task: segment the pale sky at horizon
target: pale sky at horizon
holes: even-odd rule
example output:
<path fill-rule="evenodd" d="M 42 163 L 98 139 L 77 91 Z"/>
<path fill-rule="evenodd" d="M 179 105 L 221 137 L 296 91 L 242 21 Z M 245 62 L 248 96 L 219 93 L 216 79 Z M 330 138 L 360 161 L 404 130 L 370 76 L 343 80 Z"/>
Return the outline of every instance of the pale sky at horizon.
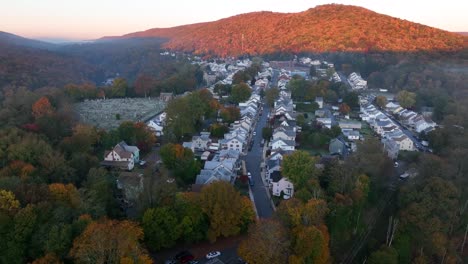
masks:
<path fill-rule="evenodd" d="M 78 1 L 64 0 L 0 0 L 0 30 L 26 37 L 35 38 L 59 38 L 80 40 L 98 38 L 103 36 L 118 35 L 159 27 L 169 27 L 200 22 L 212 21 L 238 14 L 256 11 L 295 12 L 304 11 L 317 5 L 332 3 L 338 3 L 361 6 L 376 12 L 450 31 L 468 31 L 468 1 L 460 0 L 430 1 L 414 0 L 396 0 L 390 1 L 380 0 L 336 0 L 332 1 L 316 0 L 222 0 L 174 0 L 170 1 L 146 0 L 82 0 Z"/>

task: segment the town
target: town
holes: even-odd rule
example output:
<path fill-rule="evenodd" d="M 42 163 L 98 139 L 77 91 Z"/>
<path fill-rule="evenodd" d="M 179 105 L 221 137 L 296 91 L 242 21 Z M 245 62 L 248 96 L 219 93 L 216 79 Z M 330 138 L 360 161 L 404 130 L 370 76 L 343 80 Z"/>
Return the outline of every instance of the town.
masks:
<path fill-rule="evenodd" d="M 255 58 L 258 70 L 251 82 L 241 83 L 248 89 L 242 100 L 234 103 L 228 91 L 241 84 L 233 84 L 234 80 L 240 78 L 239 74 L 249 70 L 253 63 L 251 60 L 215 60 L 205 61 L 196 56 L 192 61 L 205 69 L 203 77 L 212 98 L 225 109 L 230 108 L 237 112 L 238 120 L 227 120 L 223 110 L 218 110 L 215 118 L 207 119 L 202 128 L 188 140 L 175 143 L 191 152 L 201 166 L 194 181 L 186 185 L 190 191 L 199 192 L 203 186 L 220 181 L 233 185 L 252 201 L 257 218 L 270 218 L 282 201 L 295 197 L 295 185 L 283 172 L 283 159 L 298 151 L 304 151 L 317 158 L 316 169 L 321 170 L 333 160 L 341 162 L 353 153 L 359 151 L 358 144 L 372 138 L 378 139 L 397 172 L 392 181 L 401 183 L 408 178 L 417 176 L 417 171 L 398 159 L 403 153 L 417 151 L 432 152 L 424 136 L 438 127 L 431 119 L 431 108 L 425 108 L 425 112 L 417 113 L 407 108 L 410 95 L 392 94 L 383 88 L 371 90 L 367 88 L 367 83 L 356 71 L 346 76 L 341 72 L 336 72 L 333 63 L 305 58 L 284 62 L 278 61 L 266 62 Z M 129 146 L 122 142 L 104 155 L 103 166 L 123 169 L 118 178 L 119 187 L 123 189 L 125 206 L 130 207 L 138 202 L 136 198 L 144 188 L 142 170 L 137 168 L 146 167 L 146 161 L 164 166 L 164 157 L 154 156 L 157 160 L 140 159 L 137 146 Z M 318 92 L 315 97 L 305 95 L 300 83 L 308 80 L 327 82 L 344 89 L 342 98 Z M 160 139 L 166 137 L 167 111 L 162 111 L 146 121 L 148 128 Z M 159 101 L 169 103 L 177 97 L 170 93 L 161 93 Z M 221 133 L 212 129 L 223 127 Z M 166 52 L 161 55 L 174 56 Z M 407 104 L 402 106 L 401 101 Z"/>

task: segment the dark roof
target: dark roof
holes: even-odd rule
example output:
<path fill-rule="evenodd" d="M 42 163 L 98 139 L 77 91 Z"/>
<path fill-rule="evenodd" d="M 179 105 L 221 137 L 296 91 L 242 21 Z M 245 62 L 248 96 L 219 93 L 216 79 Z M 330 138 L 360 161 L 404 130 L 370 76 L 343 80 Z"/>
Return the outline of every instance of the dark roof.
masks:
<path fill-rule="evenodd" d="M 123 169 L 128 169 L 128 164 L 129 166 L 130 161 L 109 161 L 103 160 L 105 161 L 101 161 L 100 164 L 101 166 L 110 167 L 115 167 Z"/>
<path fill-rule="evenodd" d="M 282 178 L 281 172 L 279 171 L 275 171 L 270 174 L 270 178 L 272 182 L 279 182 Z"/>

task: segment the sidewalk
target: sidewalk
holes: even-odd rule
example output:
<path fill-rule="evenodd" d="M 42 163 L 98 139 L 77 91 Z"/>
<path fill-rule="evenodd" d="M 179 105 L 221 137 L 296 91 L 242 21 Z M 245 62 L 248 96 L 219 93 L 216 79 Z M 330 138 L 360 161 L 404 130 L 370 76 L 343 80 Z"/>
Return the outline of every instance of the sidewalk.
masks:
<path fill-rule="evenodd" d="M 268 148 L 267 146 L 268 146 L 269 141 L 266 141 L 262 152 L 262 161 L 260 165 L 261 167 L 260 174 L 264 187 L 266 188 L 266 192 L 271 204 L 273 211 L 276 211 L 276 207 L 272 199 L 270 189 L 268 184 L 266 182 L 265 176 L 266 178 L 265 160 L 266 152 Z"/>

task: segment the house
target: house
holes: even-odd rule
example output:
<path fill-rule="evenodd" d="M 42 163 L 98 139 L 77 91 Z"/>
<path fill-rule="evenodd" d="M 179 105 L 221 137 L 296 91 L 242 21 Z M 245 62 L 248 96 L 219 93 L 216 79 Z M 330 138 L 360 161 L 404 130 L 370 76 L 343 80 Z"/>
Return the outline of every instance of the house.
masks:
<path fill-rule="evenodd" d="M 342 130 L 343 135 L 349 140 L 353 141 L 355 140 L 359 140 L 360 136 L 360 135 L 359 131 L 355 130 L 345 129 L 346 130 Z"/>
<path fill-rule="evenodd" d="M 279 197 L 283 195 L 282 199 L 288 199 L 293 197 L 294 192 L 294 188 L 293 183 L 290 182 L 290 181 L 283 177 L 281 177 L 281 174 L 278 176 L 275 175 L 274 179 L 272 179 L 272 194 Z"/>
<path fill-rule="evenodd" d="M 428 107 L 426 106 L 421 108 L 421 114 L 426 118 L 432 118 L 433 112 L 434 112 L 434 108 L 432 107 Z"/>
<path fill-rule="evenodd" d="M 200 158 L 202 161 L 206 161 L 208 160 L 211 153 L 208 151 L 204 151 L 206 152 L 203 152 Z"/>
<path fill-rule="evenodd" d="M 193 142 L 183 142 L 182 145 L 184 148 L 188 148 L 189 149 L 193 152 L 195 152 L 194 145 L 193 147 Z"/>
<path fill-rule="evenodd" d="M 192 139 L 192 145 L 195 150 L 206 150 L 208 149 L 208 145 L 211 143 L 210 132 L 202 132 L 201 131 L 200 136 L 193 136 Z"/>
<path fill-rule="evenodd" d="M 367 81 L 366 81 L 358 74 L 354 72 L 350 74 L 348 78 L 348 81 L 351 86 L 353 90 L 357 90 L 366 89 L 367 87 Z"/>
<path fill-rule="evenodd" d="M 415 121 L 414 126 L 415 131 L 418 133 L 420 133 L 424 131 L 429 128 L 433 129 L 436 125 L 432 120 L 427 119 L 422 116 Z"/>
<path fill-rule="evenodd" d="M 290 140 L 278 139 L 277 139 L 270 142 L 270 146 L 272 150 L 282 149 L 283 150 L 295 150 L 295 141 Z"/>
<path fill-rule="evenodd" d="M 134 164 L 139 161 L 139 151 L 138 147 L 134 146 L 129 146 L 123 141 L 119 142 L 111 151 L 106 151 L 104 155 L 104 161 L 101 162 L 101 165 L 108 167 L 116 167 L 121 169 L 130 170 L 134 169 Z"/>
<path fill-rule="evenodd" d="M 342 130 L 347 129 L 353 129 L 360 130 L 362 126 L 362 123 L 358 121 L 348 120 L 340 120 L 338 123 L 339 126 Z"/>
<path fill-rule="evenodd" d="M 213 182 L 218 181 L 234 182 L 236 175 L 231 171 L 222 166 L 220 166 L 212 170 L 208 170 L 204 169 L 201 170 L 199 175 L 197 175 L 196 179 L 195 184 L 209 184 Z"/>
<path fill-rule="evenodd" d="M 321 109 L 319 109 L 315 111 L 315 116 L 318 118 L 322 118 L 327 116 L 331 116 L 329 115 L 327 115 L 327 110 Z"/>
<path fill-rule="evenodd" d="M 327 117 L 323 117 L 325 118 L 316 118 L 317 125 L 318 124 L 320 124 L 330 129 L 331 129 L 332 123 L 332 122 L 331 118 Z"/>
<path fill-rule="evenodd" d="M 173 93 L 165 93 L 161 92 L 159 98 L 162 101 L 167 102 L 173 99 L 174 95 L 173 97 Z"/>
<path fill-rule="evenodd" d="M 323 108 L 323 97 L 317 97 L 316 96 L 315 101 L 318 105 L 320 109 Z"/>
<path fill-rule="evenodd" d="M 336 154 L 338 154 L 342 156 L 346 156 L 347 154 L 347 148 L 345 143 L 342 139 L 336 138 L 335 138 L 331 140 L 329 144 L 329 151 L 331 155 Z"/>
<path fill-rule="evenodd" d="M 296 137 L 296 133 L 293 128 L 287 129 L 289 127 L 285 127 L 279 126 L 281 127 L 276 128 L 273 133 L 273 140 L 280 139 L 294 141 Z"/>
<path fill-rule="evenodd" d="M 400 150 L 413 151 L 415 150 L 414 142 L 407 136 L 405 135 L 401 135 L 403 136 L 393 138 L 393 139 L 398 145 Z"/>
<path fill-rule="evenodd" d="M 266 174 L 265 176 L 267 181 L 269 181 L 270 177 L 271 174 L 276 171 L 280 171 L 281 169 L 282 159 L 278 159 L 272 160 L 271 159 L 266 162 Z"/>
<path fill-rule="evenodd" d="M 293 151 L 288 151 L 280 149 L 278 149 L 271 153 L 269 157 L 268 156 L 268 160 L 275 160 L 279 159 L 282 160 L 284 156 L 284 155 L 288 155 L 293 153 Z"/>
<path fill-rule="evenodd" d="M 154 120 L 150 120 L 147 124 L 147 125 L 151 131 L 152 130 L 155 134 L 157 136 L 162 136 L 164 135 L 163 130 L 164 129 L 162 125 Z"/>
<path fill-rule="evenodd" d="M 208 150 L 212 152 L 218 151 L 220 147 L 220 144 L 219 143 L 215 143 L 211 142 L 208 146 Z"/>
<path fill-rule="evenodd" d="M 236 136 L 229 138 L 220 140 L 221 147 L 224 149 L 232 150 L 236 150 L 237 151 L 242 152 L 243 148 L 243 145 L 245 141 L 238 136 Z"/>

